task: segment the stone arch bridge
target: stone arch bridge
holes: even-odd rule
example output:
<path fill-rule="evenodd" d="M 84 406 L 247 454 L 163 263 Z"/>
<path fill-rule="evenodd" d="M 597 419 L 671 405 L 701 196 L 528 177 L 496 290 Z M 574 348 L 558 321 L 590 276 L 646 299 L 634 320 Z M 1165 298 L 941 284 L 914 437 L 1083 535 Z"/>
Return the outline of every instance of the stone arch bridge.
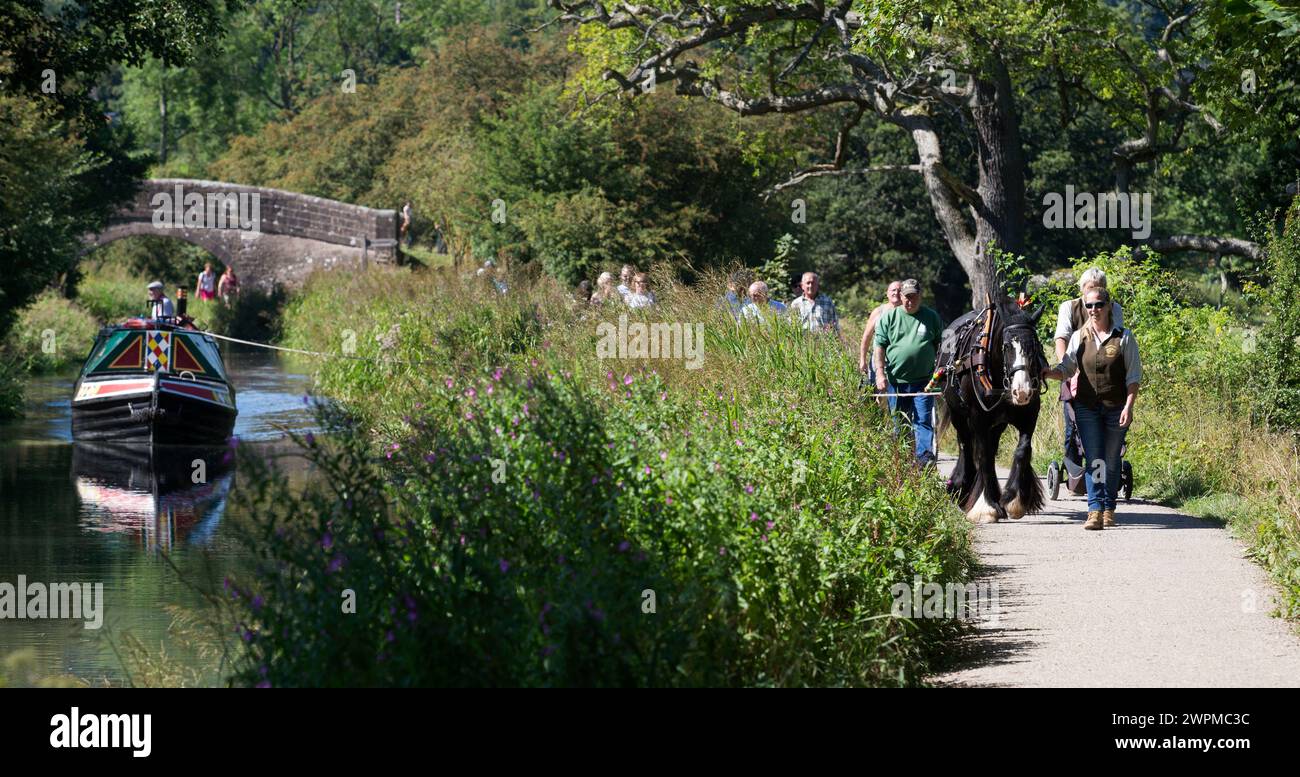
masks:
<path fill-rule="evenodd" d="M 201 247 L 235 269 L 243 286 L 268 290 L 276 286 L 297 287 L 314 270 L 341 266 L 364 267 L 370 262 L 393 263 L 399 258 L 396 211 L 373 209 L 294 192 L 214 181 L 183 179 L 150 179 L 143 182 L 133 201 L 121 208 L 109 221 L 105 229 L 84 239 L 85 251 L 137 234 L 176 238 Z"/>

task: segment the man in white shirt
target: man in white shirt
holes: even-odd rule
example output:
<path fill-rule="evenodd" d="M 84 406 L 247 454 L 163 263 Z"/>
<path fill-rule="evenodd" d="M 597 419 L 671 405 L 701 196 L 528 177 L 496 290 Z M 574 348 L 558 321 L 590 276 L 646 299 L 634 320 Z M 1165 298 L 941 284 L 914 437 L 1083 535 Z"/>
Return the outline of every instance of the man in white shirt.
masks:
<path fill-rule="evenodd" d="M 147 286 L 149 297 L 148 305 L 150 318 L 157 319 L 174 317 L 174 310 L 172 301 L 163 294 L 163 284 L 157 280 Z"/>

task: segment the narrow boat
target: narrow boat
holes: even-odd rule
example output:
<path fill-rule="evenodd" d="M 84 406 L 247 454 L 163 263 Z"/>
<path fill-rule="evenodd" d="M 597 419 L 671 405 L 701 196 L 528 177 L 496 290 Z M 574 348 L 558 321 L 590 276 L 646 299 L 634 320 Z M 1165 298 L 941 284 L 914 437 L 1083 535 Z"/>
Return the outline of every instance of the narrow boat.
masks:
<path fill-rule="evenodd" d="M 77 441 L 137 442 L 167 445 L 222 444 L 231 434 L 237 413 L 234 388 L 230 383 L 216 341 L 183 319 L 132 319 L 102 328 L 75 385 L 72 404 L 72 436 Z"/>

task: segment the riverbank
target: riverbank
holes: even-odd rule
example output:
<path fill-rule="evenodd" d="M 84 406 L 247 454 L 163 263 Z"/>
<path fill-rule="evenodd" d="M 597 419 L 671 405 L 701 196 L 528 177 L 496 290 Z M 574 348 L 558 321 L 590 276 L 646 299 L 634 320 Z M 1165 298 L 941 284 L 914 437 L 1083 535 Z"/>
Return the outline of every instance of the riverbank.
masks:
<path fill-rule="evenodd" d="M 261 576 L 234 582 L 254 655 L 238 677 L 247 684 L 804 685 L 916 685 L 963 627 L 951 618 L 890 618 L 895 583 L 964 583 L 971 570 L 968 528 L 936 477 L 915 473 L 875 405 L 861 401 L 855 370 L 836 342 L 781 326 L 737 325 L 718 304 L 721 288 L 658 285 L 659 306 L 641 313 L 580 307 L 553 281 L 513 278 L 507 295 L 474 278 L 373 267 L 370 272 L 318 274 L 285 311 L 285 345 L 359 356 L 320 363 L 317 388 L 353 412 L 329 422 L 333 433 L 302 441 L 319 470 L 338 474 L 316 492 L 294 498 L 268 485 L 254 509 L 272 566 Z M 600 358 L 623 312 L 631 339 L 638 324 L 679 335 L 702 330 L 702 350 L 662 348 L 658 359 Z M 367 606 L 346 612 L 347 590 Z"/>

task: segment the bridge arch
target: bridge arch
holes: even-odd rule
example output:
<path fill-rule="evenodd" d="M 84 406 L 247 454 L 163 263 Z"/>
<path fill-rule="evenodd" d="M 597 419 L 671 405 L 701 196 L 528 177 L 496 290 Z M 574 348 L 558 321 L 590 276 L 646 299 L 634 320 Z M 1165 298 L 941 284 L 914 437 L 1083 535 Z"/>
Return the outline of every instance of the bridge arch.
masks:
<path fill-rule="evenodd" d="M 105 229 L 84 239 L 85 252 L 126 237 L 145 234 L 179 239 L 204 249 L 236 270 L 243 285 L 269 290 L 276 286 L 297 287 L 315 270 L 341 266 L 362 267 L 371 262 L 390 263 L 398 260 L 397 219 L 395 210 L 380 210 L 277 189 L 194 179 L 150 179 L 143 182 L 134 199 L 111 217 Z"/>

